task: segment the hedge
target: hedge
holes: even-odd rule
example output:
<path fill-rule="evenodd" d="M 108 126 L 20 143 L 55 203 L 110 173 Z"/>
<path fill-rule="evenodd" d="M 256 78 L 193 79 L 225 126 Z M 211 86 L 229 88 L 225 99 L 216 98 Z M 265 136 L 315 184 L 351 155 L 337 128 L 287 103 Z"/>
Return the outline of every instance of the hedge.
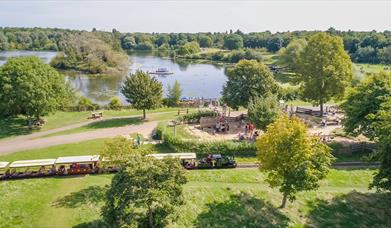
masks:
<path fill-rule="evenodd" d="M 177 152 L 193 152 L 200 156 L 204 156 L 208 154 L 219 154 L 235 156 L 241 157 L 245 157 L 256 156 L 256 148 L 255 144 L 246 142 L 220 141 L 209 141 L 187 140 L 183 139 L 179 137 L 175 137 L 171 131 L 167 131 L 167 125 L 164 123 L 160 123 L 156 131 L 156 137 L 162 139 L 166 145 L 172 149 Z"/>
<path fill-rule="evenodd" d="M 204 117 L 213 117 L 217 116 L 217 113 L 213 111 L 209 110 L 203 110 L 205 111 L 200 111 L 192 113 L 191 113 L 178 117 L 178 120 L 188 123 L 199 123 L 201 118 Z"/>

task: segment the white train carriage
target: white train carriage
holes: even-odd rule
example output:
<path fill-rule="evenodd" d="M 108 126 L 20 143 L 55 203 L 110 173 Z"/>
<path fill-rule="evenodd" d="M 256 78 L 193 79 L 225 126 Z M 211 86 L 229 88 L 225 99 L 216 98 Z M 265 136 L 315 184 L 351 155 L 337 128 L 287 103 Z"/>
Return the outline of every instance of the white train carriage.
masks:
<path fill-rule="evenodd" d="M 62 175 L 83 174 L 95 173 L 98 172 L 99 168 L 100 160 L 100 156 L 98 155 L 89 155 L 85 156 L 77 156 L 59 157 L 55 162 L 55 166 L 58 174 Z"/>
<path fill-rule="evenodd" d="M 8 168 L 9 162 L 0 162 L 0 179 L 6 176 L 7 173 L 8 175 Z"/>
<path fill-rule="evenodd" d="M 55 159 L 42 159 L 38 160 L 25 160 L 15 161 L 10 164 L 8 170 L 8 175 L 11 177 L 23 177 L 44 176 L 51 175 L 55 174 L 55 166 L 54 168 Z"/>

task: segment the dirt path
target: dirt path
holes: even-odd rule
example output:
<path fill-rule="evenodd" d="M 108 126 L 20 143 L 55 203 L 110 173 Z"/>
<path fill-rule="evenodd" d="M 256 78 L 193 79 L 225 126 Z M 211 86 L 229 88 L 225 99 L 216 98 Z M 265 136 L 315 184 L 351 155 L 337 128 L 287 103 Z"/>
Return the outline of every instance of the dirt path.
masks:
<path fill-rule="evenodd" d="M 42 148 L 56 145 L 79 142 L 89 140 L 103 138 L 110 138 L 114 137 L 118 135 L 124 135 L 132 133 L 140 133 L 145 137 L 149 137 L 154 129 L 157 125 L 158 121 L 153 121 L 149 122 L 145 122 L 144 124 L 136 125 L 130 125 L 122 127 L 110 128 L 67 135 L 56 136 L 43 138 L 37 138 L 40 133 L 36 133 L 26 136 L 22 136 L 13 138 L 8 140 L 4 140 L 0 141 L 0 154 L 5 154 L 23 150 Z M 61 131 L 71 129 L 77 127 L 84 126 L 79 124 L 76 124 L 61 128 Z M 58 132 L 58 129 L 54 129 L 57 131 L 50 131 L 50 133 Z M 47 135 L 49 131 L 45 131 Z M 90 123 L 83 123 L 84 125 Z"/>

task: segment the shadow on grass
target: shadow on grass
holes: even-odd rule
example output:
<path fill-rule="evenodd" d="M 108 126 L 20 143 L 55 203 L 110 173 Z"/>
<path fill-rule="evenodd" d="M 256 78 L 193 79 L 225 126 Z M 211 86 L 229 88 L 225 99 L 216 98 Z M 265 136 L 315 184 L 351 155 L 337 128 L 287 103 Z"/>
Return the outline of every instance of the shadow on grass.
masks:
<path fill-rule="evenodd" d="M 112 225 L 107 223 L 102 220 L 94 220 L 94 221 L 83 223 L 73 226 L 73 228 L 107 228 L 116 227 Z"/>
<path fill-rule="evenodd" d="M 207 204 L 209 210 L 199 215 L 196 222 L 196 227 L 202 228 L 207 227 L 288 227 L 289 218 L 282 214 L 279 210 L 269 203 L 263 200 L 242 192 L 242 193 L 236 195 L 232 195 L 229 200 L 225 202 Z"/>
<path fill-rule="evenodd" d="M 91 129 L 98 129 L 107 128 L 120 127 L 128 125 L 134 125 L 143 123 L 143 122 L 142 118 L 138 117 L 132 117 L 130 118 L 119 118 L 104 120 L 96 122 L 91 123 L 85 126 L 86 128 Z"/>
<path fill-rule="evenodd" d="M 32 131 L 28 128 L 26 119 L 21 117 L 13 117 L 15 118 L 10 118 L 0 119 L 0 139 L 12 136 L 24 135 L 32 133 Z"/>
<path fill-rule="evenodd" d="M 54 206 L 59 207 L 71 208 L 75 208 L 79 207 L 83 205 L 96 205 L 102 202 L 104 202 L 106 194 L 107 188 L 108 187 L 95 186 L 91 186 L 89 187 L 81 190 L 77 192 L 74 192 L 68 195 L 56 200 L 53 204 Z"/>
<path fill-rule="evenodd" d="M 309 202 L 308 206 L 310 208 L 308 216 L 307 225 L 310 227 L 391 227 L 391 193 L 363 193 L 352 191 L 350 193 L 335 197 L 329 201 L 323 200 L 317 200 Z"/>

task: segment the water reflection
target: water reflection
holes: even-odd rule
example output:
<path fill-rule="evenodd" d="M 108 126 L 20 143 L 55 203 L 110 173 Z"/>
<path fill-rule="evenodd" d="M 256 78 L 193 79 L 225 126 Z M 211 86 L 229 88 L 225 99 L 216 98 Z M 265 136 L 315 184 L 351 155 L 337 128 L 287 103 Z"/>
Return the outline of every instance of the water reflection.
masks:
<path fill-rule="evenodd" d="M 166 94 L 167 85 L 172 85 L 177 80 L 181 85 L 184 97 L 193 97 L 216 98 L 220 97 L 222 87 L 226 80 L 224 70 L 224 66 L 208 64 L 198 63 L 186 60 L 174 60 L 164 57 L 157 57 L 156 55 L 136 53 L 130 55 L 131 64 L 128 72 L 134 72 L 137 70 L 150 71 L 154 71 L 158 68 L 166 68 L 175 74 L 164 76 L 156 76 L 158 80 L 162 82 L 164 87 L 164 94 Z M 75 71 L 62 71 L 66 79 L 75 90 L 82 95 L 88 97 L 96 103 L 105 104 L 109 102 L 112 97 L 119 96 L 124 103 L 126 98 L 120 92 L 122 84 L 127 75 L 117 76 L 94 76 L 88 75 Z M 8 51 L 4 52 L 0 52 L 0 65 L 4 64 L 7 58 L 18 56 L 33 55 L 38 56 L 48 63 L 56 54 L 56 52 L 13 51 Z"/>

